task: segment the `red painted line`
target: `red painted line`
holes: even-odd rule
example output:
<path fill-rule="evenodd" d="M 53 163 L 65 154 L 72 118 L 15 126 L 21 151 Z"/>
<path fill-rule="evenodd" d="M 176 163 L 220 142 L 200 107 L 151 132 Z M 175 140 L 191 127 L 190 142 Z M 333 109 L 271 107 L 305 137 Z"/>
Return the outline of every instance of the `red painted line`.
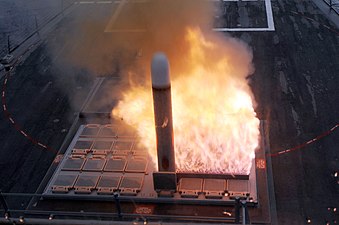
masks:
<path fill-rule="evenodd" d="M 32 143 L 50 151 L 57 153 L 57 151 L 48 146 L 45 145 L 34 139 L 28 134 L 23 130 L 21 129 L 19 125 L 15 123 L 15 121 L 12 117 L 7 109 L 6 98 L 6 86 L 10 77 L 10 72 L 14 67 L 23 56 L 22 54 L 13 64 L 13 66 L 11 70 L 6 73 L 6 76 L 3 83 L 2 90 L 2 103 L 3 107 L 4 115 L 11 123 L 15 129 L 19 132 L 27 139 Z M 29 48 L 31 49 L 34 45 L 33 45 Z"/>
<path fill-rule="evenodd" d="M 278 153 L 269 154 L 269 156 L 273 157 L 297 150 L 301 149 L 307 146 L 308 145 L 320 140 L 321 139 L 327 136 L 336 130 L 339 126 L 339 124 L 337 124 L 329 130 L 314 138 L 313 139 L 289 149 L 277 152 Z M 319 22 L 314 19 L 307 16 L 302 13 L 297 12 L 295 11 L 291 11 L 291 13 L 302 16 L 303 17 L 311 21 L 316 22 L 317 22 L 322 26 L 333 32 L 337 35 L 339 36 L 339 31 L 327 25 L 323 24 Z"/>
<path fill-rule="evenodd" d="M 336 124 L 335 126 L 330 129 L 331 130 L 326 131 L 318 136 L 302 144 L 301 144 L 289 149 L 280 151 L 276 153 L 268 154 L 268 156 L 274 157 L 280 155 L 286 154 L 286 153 L 298 150 L 303 148 L 310 144 L 320 140 L 321 139 L 327 136 L 335 131 L 339 126 L 339 124 Z"/>

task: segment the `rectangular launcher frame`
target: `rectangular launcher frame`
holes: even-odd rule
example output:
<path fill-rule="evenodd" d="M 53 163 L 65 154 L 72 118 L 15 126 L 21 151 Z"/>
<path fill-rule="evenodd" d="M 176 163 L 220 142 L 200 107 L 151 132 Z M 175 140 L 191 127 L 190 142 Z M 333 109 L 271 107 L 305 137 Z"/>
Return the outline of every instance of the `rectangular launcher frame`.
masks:
<path fill-rule="evenodd" d="M 234 197 L 238 196 L 245 199 L 249 194 L 252 199 L 257 199 L 255 190 L 249 184 L 254 180 L 247 175 L 209 174 L 175 173 L 171 172 L 170 177 L 164 178 L 164 172 L 158 173 L 161 175 L 156 179 L 152 176 L 155 169 L 148 156 L 148 152 L 143 149 L 137 149 L 136 141 L 137 137 L 125 136 L 119 136 L 117 131 L 108 132 L 108 125 L 92 125 L 87 126 L 81 126 L 69 147 L 57 170 L 55 178 L 51 179 L 50 183 L 46 190 L 46 195 L 53 194 L 62 197 L 70 196 L 85 196 L 98 199 L 107 197 L 115 192 L 119 192 L 122 199 L 129 198 L 135 198 L 134 201 L 143 201 L 143 199 L 149 199 L 146 201 L 171 201 L 175 202 L 179 201 L 213 201 L 213 204 L 227 204 L 232 202 Z M 67 183 L 60 183 L 59 176 L 73 178 Z M 170 188 L 158 183 L 163 180 L 169 178 Z M 83 181 L 84 176 L 91 177 L 95 180 L 89 184 Z M 112 126 L 118 130 L 119 126 Z M 95 133 L 90 130 L 95 128 Z M 86 133 L 83 131 L 87 127 Z M 100 136 L 101 133 L 106 136 Z"/>

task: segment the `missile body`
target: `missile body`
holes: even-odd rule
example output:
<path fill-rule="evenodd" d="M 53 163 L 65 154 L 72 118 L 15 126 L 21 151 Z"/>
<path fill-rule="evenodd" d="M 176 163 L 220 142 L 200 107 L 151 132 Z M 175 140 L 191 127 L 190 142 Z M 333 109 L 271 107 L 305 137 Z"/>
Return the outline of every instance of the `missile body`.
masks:
<path fill-rule="evenodd" d="M 169 72 L 169 63 L 165 54 L 161 53 L 156 53 L 153 57 L 151 65 L 152 88 L 153 96 L 154 110 L 156 133 L 156 137 L 158 160 L 158 167 L 159 171 L 175 172 L 175 165 L 174 142 L 173 133 L 172 114 L 171 91 L 171 86 Z"/>

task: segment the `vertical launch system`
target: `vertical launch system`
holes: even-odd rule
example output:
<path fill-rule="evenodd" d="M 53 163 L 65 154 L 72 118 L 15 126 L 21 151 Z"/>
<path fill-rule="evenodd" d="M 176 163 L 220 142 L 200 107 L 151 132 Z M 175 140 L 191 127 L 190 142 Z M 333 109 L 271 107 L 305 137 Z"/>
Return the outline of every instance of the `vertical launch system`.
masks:
<path fill-rule="evenodd" d="M 157 159 L 157 165 L 154 165 L 148 151 L 139 145 L 141 138 L 136 133 L 133 127 L 127 126 L 123 121 L 114 119 L 103 119 L 99 117 L 91 118 L 90 114 L 97 115 L 89 110 L 91 103 L 86 106 L 81 113 L 88 117 L 78 124 L 78 129 L 73 138 L 68 141 L 67 148 L 50 179 L 43 193 L 44 199 L 40 206 L 48 207 L 44 203 L 49 204 L 47 199 L 88 200 L 92 200 L 98 203 L 102 201 L 111 201 L 113 196 L 119 196 L 119 201 L 127 204 L 131 201 L 141 207 L 151 204 L 151 209 L 171 205 L 175 208 L 181 204 L 186 206 L 233 207 L 240 201 L 247 202 L 247 206 L 254 212 L 265 215 L 267 209 L 263 207 L 268 205 L 268 194 L 265 152 L 267 147 L 263 140 L 256 153 L 256 157 L 252 163 L 252 168 L 249 175 L 225 174 L 181 173 L 176 171 L 172 114 L 170 67 L 166 55 L 162 53 L 156 53 L 153 57 L 151 65 L 151 74 L 156 137 Z M 91 102 L 96 102 L 100 97 L 100 87 L 98 93 L 92 93 Z M 190 213 L 179 210 L 175 213 L 183 214 Z M 263 128 L 260 136 L 265 137 Z M 261 127 L 265 126 L 261 121 Z M 112 79 L 113 83 L 118 81 Z M 260 200 L 261 206 L 257 204 Z M 111 84 L 106 86 L 111 88 Z"/>

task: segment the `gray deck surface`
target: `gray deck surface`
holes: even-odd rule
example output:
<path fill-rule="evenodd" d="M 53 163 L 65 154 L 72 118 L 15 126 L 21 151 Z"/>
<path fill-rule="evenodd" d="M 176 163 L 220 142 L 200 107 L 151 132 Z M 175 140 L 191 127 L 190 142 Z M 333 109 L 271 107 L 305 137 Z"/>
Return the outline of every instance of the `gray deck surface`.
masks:
<path fill-rule="evenodd" d="M 240 38 L 249 44 L 253 50 L 254 74 L 248 78 L 258 104 L 256 110 L 259 118 L 267 120 L 271 153 L 275 153 L 295 146 L 308 141 L 328 130 L 338 123 L 339 109 L 338 105 L 339 99 L 338 89 L 339 83 L 339 30 L 311 0 L 271 0 L 275 31 L 256 31 L 231 32 L 227 34 Z M 2 118 L 0 122 L 0 188 L 3 192 L 22 193 L 34 193 L 38 188 L 49 167 L 56 167 L 55 159 L 56 151 L 47 150 L 31 141 L 18 131 L 18 127 L 33 138 L 55 150 L 59 150 L 91 87 L 95 80 L 93 71 L 64 63 L 64 56 L 70 52 L 80 51 L 82 46 L 72 41 L 66 42 L 59 34 L 72 33 L 73 27 L 80 24 L 85 14 L 87 18 L 94 18 L 99 14 L 103 17 L 109 17 L 116 4 L 79 4 L 55 26 L 51 26 L 48 35 L 42 33 L 42 42 L 29 51 L 11 74 L 6 87 L 6 97 L 7 107 L 17 126 L 13 126 L 1 107 Z M 328 210 L 339 206 L 339 192 L 338 179 L 333 176 L 334 171 L 339 171 L 338 130 L 334 133 L 300 150 L 272 158 L 275 196 L 279 224 L 306 224 L 306 218 L 312 218 L 312 224 L 323 224 L 327 221 L 333 224 L 335 220 L 339 221 L 338 211 Z M 0 1 L 0 16 L 11 22 L 0 23 L 0 42 L 5 44 L 8 31 L 11 35 L 10 40 L 14 47 L 35 25 L 35 14 L 40 25 L 57 13 L 60 1 L 23 1 Z M 226 16 L 217 20 L 218 26 L 227 26 L 231 28 L 248 27 L 265 27 L 268 21 L 261 6 L 263 1 L 253 3 L 244 1 L 240 3 L 225 3 Z M 208 210 L 201 206 L 192 207 L 163 204 L 156 209 L 158 214 L 181 210 L 186 215 L 207 215 L 214 211 L 222 211 L 227 207 L 215 206 Z M 106 28 L 99 24 L 94 34 L 87 37 L 93 51 L 96 42 L 106 40 L 107 36 L 102 31 Z M 117 103 L 96 101 L 86 107 L 90 113 L 98 107 L 104 113 Z M 56 201 L 54 205 L 55 209 L 62 209 L 64 204 L 68 204 L 79 211 L 88 209 L 87 205 Z M 16 199 L 9 202 L 13 208 L 25 209 L 29 201 L 24 198 L 21 202 Z M 113 84 L 119 81 L 119 67 L 110 72 Z M 58 47 L 57 54 L 53 54 L 48 47 L 52 45 Z M 106 202 L 102 207 L 113 208 L 112 203 Z M 2 71 L 0 71 L 1 83 L 5 80 Z M 98 91 L 98 100 L 105 94 Z M 95 58 L 95 55 L 86 55 L 87 58 Z M 85 34 L 79 34 L 78 38 L 83 38 Z M 111 92 L 119 97 L 119 93 Z M 12 21 L 13 15 L 17 19 Z"/>

